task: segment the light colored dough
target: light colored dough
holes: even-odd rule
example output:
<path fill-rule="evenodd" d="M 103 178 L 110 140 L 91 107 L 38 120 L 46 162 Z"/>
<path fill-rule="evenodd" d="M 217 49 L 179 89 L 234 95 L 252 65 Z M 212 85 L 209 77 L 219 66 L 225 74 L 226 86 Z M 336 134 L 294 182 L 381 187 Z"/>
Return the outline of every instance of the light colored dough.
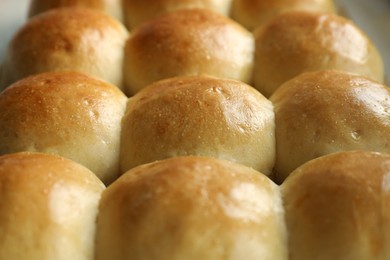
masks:
<path fill-rule="evenodd" d="M 63 260 L 90 260 L 94 259 L 95 222 L 98 210 L 98 205 L 104 185 L 93 173 L 86 168 L 72 161 L 56 156 L 37 153 L 17 153 L 0 156 L 0 259 Z"/>

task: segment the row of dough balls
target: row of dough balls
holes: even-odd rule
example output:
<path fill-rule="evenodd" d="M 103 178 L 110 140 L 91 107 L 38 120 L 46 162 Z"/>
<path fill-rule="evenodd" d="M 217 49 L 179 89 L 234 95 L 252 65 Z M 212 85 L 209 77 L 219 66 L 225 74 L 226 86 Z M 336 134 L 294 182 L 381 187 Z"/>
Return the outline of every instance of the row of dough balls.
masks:
<path fill-rule="evenodd" d="M 2 80 L 25 69 L 40 69 L 12 78 L 0 94 L 0 154 L 9 154 L 0 157 L 0 233 L 7 235 L 0 243 L 0 259 L 221 259 L 389 259 L 387 231 L 389 215 L 387 208 L 389 155 L 371 152 L 334 152 L 348 150 L 370 150 L 388 153 L 389 89 L 383 85 L 383 66 L 375 48 L 358 28 L 348 21 L 335 15 L 299 12 L 285 13 L 270 21 L 253 35 L 227 18 L 202 9 L 176 11 L 157 18 L 133 30 L 129 38 L 126 28 L 107 15 L 104 21 L 100 12 L 81 9 L 57 9 L 32 18 L 11 43 L 4 66 Z M 41 19 L 49 19 L 49 27 L 42 26 L 30 34 L 23 32 Z M 81 29 L 92 21 L 105 28 L 111 24 L 116 29 Z M 257 77 L 271 83 L 270 87 L 260 87 Z M 364 76 L 333 70 L 318 70 L 328 68 L 347 70 Z M 114 82 L 102 76 L 105 72 L 118 80 Z M 195 20 L 205 23 L 196 31 Z M 63 18 L 46 18 L 61 12 Z M 229 75 L 247 75 L 247 79 L 231 77 Z M 266 175 L 283 184 L 279 187 Z M 316 38 L 325 31 L 329 37 Z M 15 153 L 20 151 L 31 151 L 44 153 Z M 71 27 L 60 27 L 69 21 Z M 243 82 L 252 83 L 258 91 Z M 129 84 L 133 79 L 141 85 Z M 178 157 L 195 155 L 208 157 Z M 83 44 L 74 44 L 74 38 Z M 62 33 L 73 27 L 69 34 Z"/>
<path fill-rule="evenodd" d="M 284 0 L 264 1 L 242 0 L 156 0 L 151 2 L 132 0 L 31 0 L 29 13 L 29 17 L 36 15 L 42 12 L 56 8 L 67 7 L 80 7 L 98 10 L 105 12 L 124 24 L 127 28 L 131 29 L 162 14 L 181 9 L 198 8 L 205 8 L 232 18 L 239 23 L 248 29 L 252 30 L 269 18 L 283 12 L 294 10 L 299 10 L 329 12 L 336 12 L 335 6 L 332 0 Z"/>
<path fill-rule="evenodd" d="M 330 69 L 342 70 L 363 75 L 380 82 L 384 82 L 384 72 L 383 63 L 377 49 L 364 33 L 351 21 L 335 14 L 320 12 L 291 11 L 275 16 L 252 33 L 233 20 L 213 11 L 205 9 L 183 9 L 161 15 L 140 25 L 130 32 L 114 18 L 96 10 L 73 8 L 54 9 L 33 17 L 25 23 L 10 42 L 2 68 L 0 82 L 0 89 L 4 89 L 16 81 L 32 74 L 49 71 L 69 70 L 77 71 L 103 79 L 117 86 L 128 96 L 133 95 L 146 86 L 161 79 L 185 75 L 207 75 L 238 80 L 252 85 L 268 98 L 282 83 L 303 72 Z"/>
<path fill-rule="evenodd" d="M 239 81 L 206 76 L 181 76 L 158 81 L 149 85 L 130 98 L 126 97 L 116 86 L 96 78 L 76 72 L 49 72 L 33 75 L 18 81 L 0 93 L 0 154 L 28 151 L 42 152 L 59 155 L 78 162 L 93 171 L 104 183 L 109 184 L 121 174 L 136 166 L 170 157 L 190 155 L 210 156 L 235 162 L 258 170 L 278 182 L 282 182 L 295 168 L 312 159 L 333 152 L 358 149 L 390 153 L 390 91 L 388 87 L 366 77 L 334 70 L 325 70 L 301 74 L 281 85 L 269 99 L 249 85 Z"/>
<path fill-rule="evenodd" d="M 0 156 L 0 230 L 4 237 L 0 241 L 0 259 L 7 259 L 76 260 L 171 259 L 237 259 L 301 260 L 324 259 L 365 260 L 388 259 L 390 255 L 389 239 L 387 235 L 390 231 L 390 192 L 389 188 L 390 156 L 374 152 L 351 151 L 332 154 L 315 159 L 299 167 L 280 187 L 264 175 L 248 167 L 230 162 L 206 157 L 176 157 L 140 166 L 128 171 L 107 188 L 91 171 L 72 161 L 52 155 L 37 153 L 18 153 Z"/>

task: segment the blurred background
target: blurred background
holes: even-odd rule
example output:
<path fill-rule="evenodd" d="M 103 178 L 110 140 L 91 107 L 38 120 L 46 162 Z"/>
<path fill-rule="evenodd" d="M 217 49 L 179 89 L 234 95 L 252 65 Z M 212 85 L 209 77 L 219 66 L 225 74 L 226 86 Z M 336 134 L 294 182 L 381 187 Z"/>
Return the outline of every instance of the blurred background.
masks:
<path fill-rule="evenodd" d="M 369 35 L 380 51 L 385 64 L 386 73 L 388 81 L 387 82 L 389 85 L 390 75 L 390 0 L 334 0 L 338 6 L 342 14 L 350 18 Z M 0 63 L 2 62 L 8 43 L 15 32 L 25 21 L 29 2 L 29 0 L 0 0 Z"/>

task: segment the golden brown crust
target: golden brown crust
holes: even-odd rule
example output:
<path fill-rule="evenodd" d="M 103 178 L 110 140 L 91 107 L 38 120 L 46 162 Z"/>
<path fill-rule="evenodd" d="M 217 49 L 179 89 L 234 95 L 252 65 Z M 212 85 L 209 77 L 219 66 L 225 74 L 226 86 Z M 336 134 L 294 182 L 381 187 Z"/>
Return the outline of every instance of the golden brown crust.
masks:
<path fill-rule="evenodd" d="M 390 220 L 390 155 L 368 152 L 357 151 L 355 152 L 345 152 L 329 155 L 313 160 L 298 168 L 282 185 L 282 189 L 285 211 L 285 217 L 289 235 L 289 249 L 290 259 L 308 260 L 315 259 L 388 259 L 390 255 L 389 244 Z"/>
<path fill-rule="evenodd" d="M 135 28 L 143 23 L 153 19 L 163 14 L 177 10 L 182 9 L 200 8 L 209 9 L 227 16 L 230 8 L 231 0 L 156 0 L 150 1 L 128 0 L 123 0 L 123 7 L 124 11 L 125 23 L 128 28 Z"/>
<path fill-rule="evenodd" d="M 186 76 L 173 78 L 156 82 L 139 92 L 129 100 L 126 113 L 122 121 L 121 146 L 121 171 L 123 172 L 137 165 L 161 159 L 179 155 L 197 155 L 210 156 L 234 161 L 254 168 L 266 174 L 270 174 L 274 164 L 275 145 L 274 134 L 274 114 L 271 102 L 250 86 L 238 81 L 201 76 Z"/>
<path fill-rule="evenodd" d="M 278 187 L 262 174 L 244 166 L 210 158 L 200 157 L 177 157 L 141 166 L 124 174 L 105 191 L 100 204 L 97 233 L 97 259 L 189 259 L 258 259 L 286 259 L 286 239 L 284 231 L 283 214 Z"/>
<path fill-rule="evenodd" d="M 304 11 L 329 12 L 333 13 L 337 11 L 332 0 L 260 0 L 233 0 L 231 10 L 231 15 L 233 19 L 237 21 L 248 29 L 253 30 L 264 23 L 271 18 L 277 15 L 285 12 L 299 10 Z"/>
<path fill-rule="evenodd" d="M 0 88 L 4 88 L 20 79 L 33 74 L 49 71 L 70 70 L 77 71 L 101 78 L 117 86 L 122 89 L 123 48 L 128 35 L 126 29 L 117 21 L 111 17 L 99 11 L 80 8 L 60 8 L 46 12 L 34 17 L 26 22 L 15 35 L 10 43 L 6 54 L 2 81 Z"/>
<path fill-rule="evenodd" d="M 338 151 L 359 149 L 390 153 L 390 135 L 390 90 L 385 86 L 364 77 L 337 71 L 321 71 L 317 72 L 305 73 L 283 84 L 270 98 L 274 105 L 276 125 L 276 174 L 279 180 L 285 179 L 294 169 L 307 161 L 320 156 Z"/>
<path fill-rule="evenodd" d="M 325 69 L 331 69 L 342 70 L 363 75 L 383 83 L 384 77 L 384 70 L 382 60 L 375 46 L 359 28 L 349 20 L 334 14 L 324 14 L 312 12 L 301 12 L 296 11 L 282 14 L 275 17 L 255 32 L 256 49 L 254 69 L 254 86 L 268 98 L 281 84 L 303 72 Z"/>
<path fill-rule="evenodd" d="M 95 223 L 100 196 L 104 186 L 94 174 L 86 168 L 72 161 L 59 157 L 45 154 L 33 153 L 19 153 L 0 156 L 0 232 L 2 236 L 0 240 L 0 259 L 92 259 L 93 255 L 95 228 Z"/>
<path fill-rule="evenodd" d="M 12 85 L 0 94 L 0 154 L 22 151 L 37 151 L 60 155 L 74 160 L 86 166 L 106 182 L 112 181 L 118 174 L 120 121 L 123 115 L 127 99 L 123 93 L 114 86 L 100 80 L 75 72 L 50 72 L 32 76 L 19 81 Z"/>
<path fill-rule="evenodd" d="M 193 9 L 189 10 L 180 10 L 162 16 L 142 25 L 132 32 L 132 37 L 126 42 L 124 74 L 127 94 L 133 94 L 149 84 L 158 80 L 180 75 L 200 75 L 205 74 L 219 77 L 236 79 L 245 82 L 250 82 L 253 60 L 254 44 L 252 35 L 242 27 L 231 20 L 221 15 L 205 9 Z"/>

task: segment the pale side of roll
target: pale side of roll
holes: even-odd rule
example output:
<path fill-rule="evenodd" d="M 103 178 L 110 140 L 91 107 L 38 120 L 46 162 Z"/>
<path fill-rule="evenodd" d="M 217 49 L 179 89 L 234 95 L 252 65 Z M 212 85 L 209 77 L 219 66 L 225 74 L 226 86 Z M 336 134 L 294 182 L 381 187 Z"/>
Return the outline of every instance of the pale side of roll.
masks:
<path fill-rule="evenodd" d="M 184 9 L 168 13 L 146 23 L 135 29 L 126 44 L 125 53 L 124 75 L 127 95 L 134 94 L 147 85 L 161 79 L 185 75 L 209 75 L 218 77 L 234 79 L 249 83 L 251 79 L 253 63 L 254 47 L 253 35 L 234 21 L 219 14 L 206 9 Z"/>
<path fill-rule="evenodd" d="M 63 260 L 94 260 L 95 223 L 101 194 L 104 189 L 103 183 L 88 169 L 72 161 L 60 157 L 37 153 L 17 153 L 0 156 L 0 258 L 20 260 L 24 259 L 39 260 L 50 260 L 54 259 Z"/>
<path fill-rule="evenodd" d="M 366 76 L 380 82 L 384 82 L 384 65 L 378 50 L 366 34 L 351 21 L 335 14 L 297 11 L 291 11 L 274 17 L 262 26 L 255 32 L 256 52 L 254 62 L 253 82 L 255 87 L 268 98 L 279 86 L 288 80 L 304 72 L 328 69 L 341 70 Z"/>
<path fill-rule="evenodd" d="M 233 80 L 202 76 L 183 76 L 160 81 L 150 85 L 139 92 L 129 100 L 126 112 L 122 122 L 120 163 L 122 173 L 135 166 L 157 160 L 180 155 L 198 155 L 215 157 L 232 161 L 243 164 L 258 170 L 267 175 L 271 174 L 275 158 L 275 130 L 274 115 L 272 103 L 253 88 L 244 83 Z"/>
<path fill-rule="evenodd" d="M 357 151 L 355 152 L 344 152 L 328 155 L 311 161 L 300 167 L 289 176 L 281 187 L 283 196 L 286 223 L 289 236 L 289 255 L 291 260 L 305 260 L 322 259 L 365 260 L 390 259 L 390 196 L 390 155 L 368 152 Z"/>
<path fill-rule="evenodd" d="M 284 179 L 297 167 L 310 160 L 323 155 L 339 151 L 359 149 L 390 153 L 390 91 L 388 87 L 364 77 L 337 71 L 321 71 L 302 74 L 282 85 L 270 98 L 274 105 L 276 130 L 276 161 L 275 168 L 276 176 L 280 181 Z"/>
<path fill-rule="evenodd" d="M 16 81 L 30 75 L 43 72 L 68 70 L 77 71 L 100 78 L 122 88 L 123 82 L 122 73 L 124 45 L 128 37 L 128 33 L 124 26 L 115 19 L 99 11 L 82 8 L 57 8 L 46 12 L 45 12 L 30 19 L 21 27 L 10 42 L 6 52 L 2 75 L 0 79 L 0 91 Z"/>
<path fill-rule="evenodd" d="M 79 7 L 99 10 L 104 12 L 110 15 L 115 18 L 119 21 L 123 21 L 122 0 L 31 0 L 30 3 L 28 16 L 31 17 L 41 13 L 55 8 L 72 7 Z"/>
<path fill-rule="evenodd" d="M 150 1 L 128 0 L 123 0 L 123 5 L 124 19 L 125 23 L 128 28 L 135 28 L 143 23 L 153 19 L 163 14 L 177 10 L 182 9 L 202 8 L 209 9 L 222 14 L 223 15 L 228 16 L 232 0 L 156 0 Z"/>
<path fill-rule="evenodd" d="M 287 259 L 286 236 L 279 189 L 270 179 L 253 169 L 226 161 L 203 157 L 176 157 L 165 160 L 140 166 L 129 171 L 123 175 L 103 192 L 99 210 L 97 228 L 96 259 L 134 259 L 157 259 L 161 260 L 198 259 L 210 260 L 227 259 L 267 259 L 272 260 Z"/>
<path fill-rule="evenodd" d="M 337 11 L 333 0 L 232 0 L 231 17 L 251 31 L 264 23 L 271 18 L 282 13 L 296 10 L 321 12 L 328 13 L 334 13 Z"/>
<path fill-rule="evenodd" d="M 0 154 L 12 153 L 22 151 L 35 151 L 59 155 L 73 160 L 87 167 L 106 183 L 113 181 L 119 175 L 119 160 L 120 124 L 126 106 L 127 98 L 118 88 L 106 82 L 75 72 L 48 72 L 28 77 L 19 81 L 12 85 L 0 94 Z"/>

